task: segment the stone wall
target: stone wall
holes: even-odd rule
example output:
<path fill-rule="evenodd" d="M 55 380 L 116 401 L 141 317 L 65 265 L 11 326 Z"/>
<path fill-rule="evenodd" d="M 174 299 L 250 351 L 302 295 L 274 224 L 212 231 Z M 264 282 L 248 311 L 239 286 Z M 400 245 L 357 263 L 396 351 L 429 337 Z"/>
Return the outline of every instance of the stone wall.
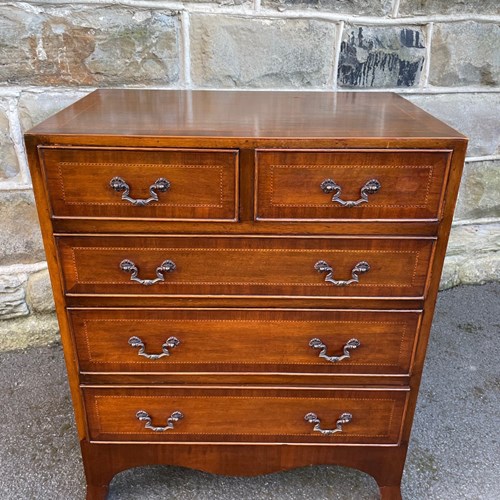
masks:
<path fill-rule="evenodd" d="M 500 3 L 496 0 L 231 0 L 168 2 L 159 0 L 40 0 L 0 3 L 0 319 L 0 349 L 47 342 L 56 338 L 57 327 L 21 134 L 28 128 L 98 87 L 207 88 L 293 89 L 394 91 L 437 116 L 470 137 L 468 156 L 441 287 L 445 288 L 462 283 L 480 283 L 500 277 Z"/>

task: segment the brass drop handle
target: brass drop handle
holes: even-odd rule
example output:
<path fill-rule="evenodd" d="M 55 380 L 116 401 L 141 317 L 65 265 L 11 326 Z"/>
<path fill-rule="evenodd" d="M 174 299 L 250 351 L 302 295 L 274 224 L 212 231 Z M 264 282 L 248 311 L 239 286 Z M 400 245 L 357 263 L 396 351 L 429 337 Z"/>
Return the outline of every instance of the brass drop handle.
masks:
<path fill-rule="evenodd" d="M 174 411 L 167 420 L 167 426 L 153 426 L 151 417 L 145 410 L 141 410 L 136 412 L 136 418 L 140 421 L 146 422 L 145 427 L 147 429 L 149 429 L 155 432 L 163 432 L 174 428 L 174 423 L 184 418 L 184 415 L 179 411 Z"/>
<path fill-rule="evenodd" d="M 146 199 L 136 199 L 129 196 L 130 191 L 130 187 L 122 177 L 113 177 L 109 184 L 112 189 L 118 192 L 124 191 L 120 199 L 130 202 L 133 206 L 144 206 L 159 200 L 157 192 L 166 192 L 170 187 L 170 182 L 164 178 L 159 178 L 149 187 L 150 197 Z"/>
<path fill-rule="evenodd" d="M 324 281 L 340 287 L 347 286 L 359 282 L 359 274 L 367 273 L 370 269 L 370 265 L 364 261 L 358 262 L 352 270 L 351 273 L 352 278 L 348 280 L 335 280 L 333 277 L 333 268 L 325 261 L 318 261 L 314 266 L 315 270 L 316 270 L 320 273 L 326 272 L 327 274 Z"/>
<path fill-rule="evenodd" d="M 162 346 L 162 353 L 158 354 L 149 354 L 145 352 L 145 345 L 141 339 L 137 335 L 129 338 L 128 342 L 131 347 L 135 348 L 139 347 L 140 348 L 137 354 L 151 360 L 157 360 L 163 358 L 161 357 L 170 356 L 170 351 L 168 350 L 174 348 L 180 344 L 180 341 L 176 337 L 172 336 L 168 338 Z"/>
<path fill-rule="evenodd" d="M 357 348 L 361 345 L 359 340 L 355 338 L 348 340 L 346 344 L 343 347 L 343 355 L 337 356 L 327 356 L 327 346 L 318 338 L 314 338 L 309 341 L 309 346 L 315 349 L 319 349 L 321 350 L 318 356 L 330 362 L 334 363 L 350 358 L 350 350 L 353 350 Z"/>
<path fill-rule="evenodd" d="M 368 201 L 368 195 L 377 193 L 381 188 L 380 182 L 376 179 L 372 179 L 366 182 L 360 191 L 361 197 L 355 201 L 346 201 L 341 199 L 342 188 L 333 179 L 326 179 L 319 185 L 322 191 L 327 194 L 333 194 L 332 201 L 338 203 L 342 206 L 348 208 L 357 206 Z"/>
<path fill-rule="evenodd" d="M 171 272 L 177 268 L 174 262 L 170 260 L 165 260 L 156 270 L 157 278 L 153 279 L 146 280 L 138 278 L 138 267 L 130 260 L 126 259 L 120 262 L 120 269 L 123 271 L 131 274 L 130 280 L 137 282 L 142 285 L 146 286 L 150 286 L 159 282 L 165 281 L 164 273 Z"/>
<path fill-rule="evenodd" d="M 350 423 L 352 420 L 352 414 L 348 413 L 342 413 L 337 420 L 335 429 L 320 429 L 321 422 L 315 413 L 308 413 L 303 417 L 307 422 L 315 424 L 313 428 L 313 431 L 319 432 L 324 435 L 330 435 L 344 431 L 342 425 Z"/>

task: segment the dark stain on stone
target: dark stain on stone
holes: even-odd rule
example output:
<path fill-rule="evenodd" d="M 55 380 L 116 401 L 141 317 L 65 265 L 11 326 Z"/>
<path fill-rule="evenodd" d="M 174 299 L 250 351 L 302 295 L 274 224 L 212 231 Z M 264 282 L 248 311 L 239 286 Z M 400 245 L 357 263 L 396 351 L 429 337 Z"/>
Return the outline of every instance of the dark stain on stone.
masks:
<path fill-rule="evenodd" d="M 483 386 L 486 391 L 496 392 L 500 392 L 500 377 L 498 376 L 487 378 Z"/>
<path fill-rule="evenodd" d="M 343 41 L 341 45 L 340 61 L 338 75 L 339 83 L 344 86 L 353 87 L 393 86 L 404 87 L 411 87 L 416 83 L 424 64 L 424 57 L 417 54 L 403 58 L 401 52 L 388 45 L 384 40 L 375 35 L 366 39 L 363 33 L 363 28 L 359 27 L 357 33 L 353 30 L 347 40 Z M 400 33 L 399 42 L 400 48 L 423 49 L 422 39 L 419 32 L 411 29 L 403 29 Z"/>
<path fill-rule="evenodd" d="M 483 65 L 480 69 L 479 67 L 480 75 L 480 81 L 481 85 L 490 86 L 495 86 L 497 85 L 497 81 L 494 77 L 491 71 L 491 64 L 487 63 L 489 64 Z"/>
<path fill-rule="evenodd" d="M 473 397 L 476 399 L 483 399 L 486 393 L 486 391 L 481 387 L 475 386 L 472 391 L 473 393 Z"/>
<path fill-rule="evenodd" d="M 415 448 L 413 452 L 413 461 L 416 466 L 418 471 L 428 474 L 431 480 L 436 481 L 438 477 L 438 467 L 435 456 L 426 450 L 419 448 Z"/>
<path fill-rule="evenodd" d="M 61 425 L 59 429 L 59 435 L 60 437 L 64 436 L 67 432 L 72 431 L 72 424 L 68 423 L 65 423 Z"/>
<path fill-rule="evenodd" d="M 420 61 L 416 61 L 412 62 L 408 61 L 400 61 L 398 77 L 397 86 L 404 86 L 409 87 L 415 85 L 416 76 L 421 70 L 423 66 L 423 59 Z"/>
<path fill-rule="evenodd" d="M 483 328 L 481 325 L 477 325 L 472 323 L 465 323 L 461 324 L 458 324 L 458 328 L 467 333 L 477 333 L 483 330 Z"/>
<path fill-rule="evenodd" d="M 496 394 L 500 392 L 500 377 L 495 376 L 484 379 L 482 386 L 474 386 L 472 390 L 473 398 L 483 400 L 488 400 L 488 396 L 493 396 L 494 398 Z"/>
<path fill-rule="evenodd" d="M 435 403 L 439 401 L 439 397 L 436 394 L 434 390 L 430 389 L 428 390 L 423 390 L 422 393 L 425 397 L 425 401 L 431 403 Z"/>
<path fill-rule="evenodd" d="M 420 32 L 415 30 L 409 29 L 402 29 L 400 35 L 400 40 L 402 45 L 406 47 L 413 48 L 425 48 L 421 41 L 420 36 Z"/>

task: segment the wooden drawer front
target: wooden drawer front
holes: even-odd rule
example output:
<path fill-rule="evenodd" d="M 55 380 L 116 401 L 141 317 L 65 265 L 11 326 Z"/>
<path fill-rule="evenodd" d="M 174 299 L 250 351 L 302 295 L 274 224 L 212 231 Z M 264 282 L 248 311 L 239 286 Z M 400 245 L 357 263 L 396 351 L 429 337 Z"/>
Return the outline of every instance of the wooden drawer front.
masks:
<path fill-rule="evenodd" d="M 249 295 L 341 297 L 358 296 L 419 297 L 423 295 L 433 244 L 433 239 L 395 238 L 391 239 L 293 238 L 211 237 L 155 237 L 69 236 L 57 238 L 66 291 L 73 294 L 134 294 L 195 295 Z M 355 268 L 365 261 L 371 266 L 368 272 L 356 272 L 360 282 L 341 287 L 326 281 L 332 273 L 325 270 L 319 273 L 317 263 L 327 263 L 333 268 L 333 280 L 351 280 Z M 136 275 L 136 279 L 157 281 L 149 286 L 131 279 Z"/>
<path fill-rule="evenodd" d="M 136 149 L 98 148 L 88 149 L 40 147 L 39 152 L 46 176 L 51 207 L 54 217 L 149 219 L 178 219 L 237 220 L 237 188 L 238 152 L 234 150 L 214 150 Z M 133 199 L 147 200 L 155 195 L 159 200 L 150 199 L 146 204 L 139 205 L 121 198 L 126 192 L 121 188 L 113 189 L 110 184 L 111 180 L 119 177 L 130 187 L 128 196 Z M 166 179 L 169 184 L 168 189 L 154 187 L 150 193 L 150 188 L 159 179 Z"/>
<path fill-rule="evenodd" d="M 256 153 L 256 219 L 336 220 L 341 219 L 437 219 L 440 215 L 441 194 L 451 155 L 448 151 L 431 152 L 414 150 L 368 151 L 305 151 L 261 150 Z M 373 178 L 381 185 L 377 192 L 370 193 L 370 188 L 365 191 L 367 202 L 363 201 L 362 188 Z M 343 205 L 341 201 L 358 202 L 353 206 Z M 338 195 L 338 201 L 333 200 L 334 195 Z"/>
<path fill-rule="evenodd" d="M 174 310 L 114 309 L 110 310 L 70 310 L 69 314 L 77 347 L 80 369 L 86 372 L 196 372 L 204 371 L 223 372 L 291 372 L 379 374 L 408 374 L 420 315 L 416 312 L 337 311 L 333 310 L 316 311 L 290 310 L 266 311 L 260 310 Z M 317 342 L 310 342 L 317 338 L 325 347 L 320 347 Z"/>
<path fill-rule="evenodd" d="M 200 387 L 196 388 L 85 388 L 84 392 L 91 440 L 134 441 L 284 442 L 396 444 L 399 439 L 402 418 L 408 393 L 404 390 L 334 390 L 310 389 L 304 390 L 282 389 L 222 389 Z M 326 435 L 313 430 L 315 424 L 305 420 L 305 416 L 311 412 L 317 415 L 322 429 L 335 429 L 337 421 L 342 414 L 349 413 L 353 416 L 349 423 L 342 425 L 342 432 Z M 181 412 L 183 417 L 172 423 L 173 429 L 158 431 L 146 428 L 147 421 L 137 419 L 137 411 L 144 411 L 151 419 L 150 425 L 154 427 L 166 426 L 168 418 L 175 412 Z"/>

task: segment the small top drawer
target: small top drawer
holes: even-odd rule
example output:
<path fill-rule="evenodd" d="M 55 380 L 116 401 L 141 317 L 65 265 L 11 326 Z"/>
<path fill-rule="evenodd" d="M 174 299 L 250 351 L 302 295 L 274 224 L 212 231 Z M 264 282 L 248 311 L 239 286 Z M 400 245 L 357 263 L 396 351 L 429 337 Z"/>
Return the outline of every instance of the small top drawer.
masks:
<path fill-rule="evenodd" d="M 256 220 L 345 220 L 366 219 L 379 220 L 424 219 L 439 219 L 441 211 L 441 195 L 451 155 L 449 151 L 405 150 L 259 150 L 256 154 Z"/>
<path fill-rule="evenodd" d="M 45 172 L 51 209 L 53 217 L 86 218 L 152 219 L 181 220 L 237 220 L 237 208 L 238 150 L 127 149 L 123 148 L 77 148 L 39 147 L 40 159 Z"/>

